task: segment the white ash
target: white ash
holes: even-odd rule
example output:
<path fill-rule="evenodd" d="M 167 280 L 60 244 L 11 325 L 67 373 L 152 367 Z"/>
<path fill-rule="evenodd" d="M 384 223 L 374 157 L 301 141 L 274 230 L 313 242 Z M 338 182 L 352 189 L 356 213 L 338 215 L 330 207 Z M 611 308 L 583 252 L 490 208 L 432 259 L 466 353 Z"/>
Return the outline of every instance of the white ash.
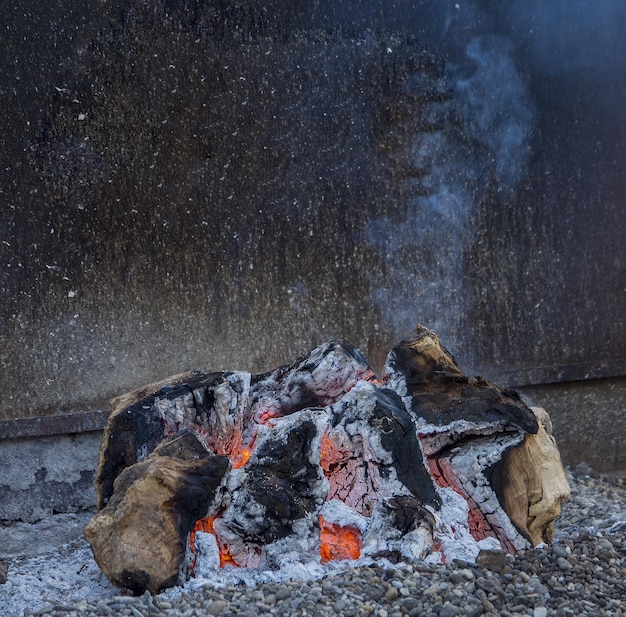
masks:
<path fill-rule="evenodd" d="M 501 505 L 485 474 L 486 470 L 492 465 L 499 460 L 506 449 L 518 443 L 523 439 L 523 435 L 515 433 L 500 433 L 484 437 L 471 439 L 471 445 L 460 446 L 452 450 L 449 459 L 449 463 L 463 489 L 476 503 L 488 522 L 493 528 L 503 530 L 507 538 L 517 550 L 527 548 L 531 545 L 516 529 Z M 447 507 L 442 507 L 442 516 L 446 515 Z M 459 524 L 457 520 L 454 525 L 458 529 Z M 483 544 L 480 549 L 487 548 Z M 490 548 L 501 548 L 499 546 Z"/>
<path fill-rule="evenodd" d="M 344 527 L 353 527 L 358 529 L 363 535 L 368 528 L 369 522 L 369 518 L 360 514 L 340 500 L 333 499 L 324 503 L 320 511 L 325 521 Z"/>
<path fill-rule="evenodd" d="M 450 562 L 456 559 L 466 561 L 474 561 L 481 550 L 501 549 L 500 543 L 494 538 L 488 538 L 478 541 L 474 539 L 467 525 L 469 509 L 467 501 L 451 488 L 438 488 L 438 493 L 442 501 L 441 511 L 436 513 L 437 524 L 436 529 L 436 537 L 441 547 L 441 551 L 433 551 L 426 559 L 426 563 L 435 563 Z"/>

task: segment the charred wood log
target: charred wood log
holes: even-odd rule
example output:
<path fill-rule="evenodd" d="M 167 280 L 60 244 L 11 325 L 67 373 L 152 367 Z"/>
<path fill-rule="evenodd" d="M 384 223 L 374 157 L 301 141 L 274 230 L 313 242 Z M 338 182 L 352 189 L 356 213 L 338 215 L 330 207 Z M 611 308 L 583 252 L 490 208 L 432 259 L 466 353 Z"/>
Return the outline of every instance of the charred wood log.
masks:
<path fill-rule="evenodd" d="M 198 519 L 204 516 L 212 501 L 216 490 L 228 468 L 229 462 L 226 457 L 211 455 L 192 432 L 187 431 L 158 446 L 147 459 L 126 468 L 115 480 L 113 494 L 107 505 L 86 526 L 85 535 L 90 544 L 96 561 L 109 580 L 121 588 L 129 589 L 138 594 L 148 590 L 153 594 L 177 583 L 185 556 L 188 535 Z"/>
<path fill-rule="evenodd" d="M 325 406 L 340 398 L 360 380 L 373 378 L 374 374 L 364 358 L 355 348 L 343 341 L 333 341 L 315 349 L 310 355 L 268 373 L 254 376 L 246 372 L 183 373 L 140 388 L 112 399 L 110 415 L 101 446 L 95 484 L 98 508 L 105 506 L 113 491 L 113 481 L 125 467 L 145 459 L 165 436 L 171 436 L 185 427 L 198 434 L 207 447 L 216 453 L 238 459 L 254 440 L 258 425 L 273 417 L 281 417 L 312 406 Z M 235 464 L 246 462 L 235 459 Z"/>
<path fill-rule="evenodd" d="M 546 411 L 542 408 L 532 407 L 540 427 L 535 435 L 527 435 L 522 443 L 507 450 L 500 461 L 491 468 L 490 481 L 504 508 L 517 528 L 532 544 L 551 543 L 553 539 L 555 519 L 559 516 L 562 504 L 570 494 L 570 488 L 564 473 L 558 448 L 552 433 L 551 421 Z"/>
<path fill-rule="evenodd" d="M 472 379 L 463 373 L 453 356 L 443 347 L 435 334 L 420 325 L 410 339 L 403 341 L 389 353 L 383 378 L 403 396 L 407 407 L 416 419 L 419 438 L 430 472 L 442 489 L 448 488 L 462 496 L 469 506 L 468 519 L 472 536 L 478 541 L 491 537 L 497 539 L 502 547 L 511 552 L 531 544 L 551 541 L 554 520 L 560 512 L 560 504 L 568 495 L 569 491 L 554 438 L 543 428 L 550 423 L 547 414 L 531 410 L 513 389 L 502 388 L 479 377 Z"/>
<path fill-rule="evenodd" d="M 139 451 L 146 450 L 144 458 L 164 439 L 164 424 L 162 418 L 145 412 L 158 392 L 165 391 L 174 384 L 181 384 L 190 379 L 195 374 L 186 372 L 155 383 L 148 384 L 130 392 L 118 396 L 110 401 L 111 411 L 102 439 L 99 456 L 98 470 L 95 483 L 98 510 L 105 506 L 113 491 L 113 484 L 118 475 L 127 467 L 141 460 Z"/>
<path fill-rule="evenodd" d="M 515 391 L 466 375 L 433 333 L 419 326 L 414 335 L 391 350 L 380 382 L 360 353 L 344 341 L 330 341 L 294 363 L 257 376 L 246 372 L 184 373 L 114 399 L 111 417 L 102 443 L 96 481 L 100 511 L 85 531 L 101 568 L 114 584 L 137 591 L 157 590 L 175 583 L 188 564 L 185 560 L 186 537 L 206 562 L 198 569 L 232 566 L 280 569 L 287 559 L 309 561 L 313 552 L 321 563 L 330 559 L 377 558 L 419 560 L 475 559 L 481 551 L 504 549 L 509 552 L 551 539 L 551 525 L 568 490 L 553 439 L 544 428 L 549 420 L 527 408 Z M 167 574 L 157 574 L 167 562 Z M 171 439 L 183 429 L 186 436 Z"/>
<path fill-rule="evenodd" d="M 450 440 L 458 438 L 452 428 L 456 426 L 465 434 L 474 429 L 484 433 L 504 430 L 519 431 L 526 433 L 537 433 L 538 423 L 532 411 L 523 403 L 515 390 L 500 387 L 479 377 L 472 379 L 463 372 L 450 352 L 445 349 L 435 334 L 420 325 L 408 340 L 400 342 L 389 354 L 384 371 L 383 379 L 401 395 L 407 397 L 410 412 L 419 419 L 420 425 L 428 425 L 432 434 L 438 433 Z"/>

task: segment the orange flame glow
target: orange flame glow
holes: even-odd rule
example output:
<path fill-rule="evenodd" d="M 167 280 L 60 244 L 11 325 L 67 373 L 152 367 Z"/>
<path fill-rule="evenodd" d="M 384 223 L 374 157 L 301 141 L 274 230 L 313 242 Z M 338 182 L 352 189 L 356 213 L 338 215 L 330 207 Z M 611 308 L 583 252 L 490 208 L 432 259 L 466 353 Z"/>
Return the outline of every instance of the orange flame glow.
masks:
<path fill-rule="evenodd" d="M 221 543 L 215 532 L 214 526 L 215 520 L 218 518 L 215 516 L 199 519 L 189 537 L 189 544 L 193 557 L 190 569 L 191 571 L 191 575 L 194 576 L 194 570 L 196 563 L 196 550 L 195 546 L 196 532 L 200 531 L 212 534 L 216 536 L 219 551 L 220 563 L 220 569 L 228 565 L 236 566 L 229 547 Z"/>
<path fill-rule="evenodd" d="M 254 419 L 257 424 L 266 424 L 270 423 L 270 420 L 277 418 L 279 414 L 279 409 L 271 407 L 257 412 Z"/>
<path fill-rule="evenodd" d="M 254 420 L 257 426 L 252 434 L 247 437 L 244 444 L 244 437 L 241 433 L 237 434 L 235 440 L 230 444 L 230 448 L 224 454 L 230 457 L 232 469 L 238 469 L 246 465 L 252 454 L 256 445 L 256 438 L 258 429 L 258 425 L 265 424 L 271 424 L 271 420 L 277 417 L 277 410 L 270 408 L 256 413 Z"/>
<path fill-rule="evenodd" d="M 335 464 L 340 462 L 346 459 L 346 453 L 339 450 L 335 445 L 326 432 L 322 437 L 320 448 L 320 464 L 324 472 L 327 477 L 331 475 L 331 467 Z"/>
<path fill-rule="evenodd" d="M 238 469 L 246 465 L 252 453 L 251 449 L 241 447 L 243 448 L 231 456 L 231 463 L 233 469 Z"/>
<path fill-rule="evenodd" d="M 362 540 L 361 534 L 358 529 L 349 526 L 343 527 L 333 523 L 327 523 L 321 515 L 319 516 L 320 528 L 320 555 L 322 563 L 326 563 L 333 560 L 346 559 L 355 560 L 360 557 L 360 553 Z"/>

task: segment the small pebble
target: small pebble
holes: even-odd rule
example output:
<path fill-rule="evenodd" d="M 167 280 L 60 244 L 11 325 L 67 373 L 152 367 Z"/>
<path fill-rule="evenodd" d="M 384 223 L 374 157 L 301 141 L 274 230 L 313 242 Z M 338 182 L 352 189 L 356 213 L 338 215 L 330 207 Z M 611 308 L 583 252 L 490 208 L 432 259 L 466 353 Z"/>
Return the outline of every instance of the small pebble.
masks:
<path fill-rule="evenodd" d="M 211 602 L 207 609 L 207 613 L 210 615 L 219 615 L 228 605 L 226 601 L 220 600 L 216 600 Z"/>
<path fill-rule="evenodd" d="M 385 592 L 384 596 L 386 600 L 391 602 L 392 601 L 397 599 L 399 594 L 398 589 L 395 587 L 389 587 L 389 589 Z"/>
<path fill-rule="evenodd" d="M 439 612 L 439 617 L 456 617 L 459 613 L 459 609 L 455 606 L 451 604 L 445 604 Z"/>
<path fill-rule="evenodd" d="M 560 556 L 557 560 L 557 564 L 560 569 L 565 571 L 570 570 L 573 568 L 572 564 L 566 559 Z"/>

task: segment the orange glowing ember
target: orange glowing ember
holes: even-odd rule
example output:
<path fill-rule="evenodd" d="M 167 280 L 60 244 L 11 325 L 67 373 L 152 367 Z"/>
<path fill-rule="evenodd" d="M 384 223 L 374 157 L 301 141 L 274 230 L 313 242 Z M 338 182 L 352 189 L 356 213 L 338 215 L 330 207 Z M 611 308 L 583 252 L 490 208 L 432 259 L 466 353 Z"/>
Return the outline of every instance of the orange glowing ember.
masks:
<path fill-rule="evenodd" d="M 244 443 L 244 435 L 240 433 L 236 435 L 228 450 L 223 453 L 230 457 L 231 463 L 233 469 L 238 469 L 246 465 L 252 454 L 255 448 L 258 426 L 265 424 L 272 425 L 271 420 L 277 417 L 277 410 L 269 408 L 260 411 L 255 414 L 254 422 L 257 425 L 253 433 L 245 438 L 245 446 Z"/>
<path fill-rule="evenodd" d="M 279 414 L 279 410 L 275 408 L 271 407 L 257 412 L 254 419 L 257 424 L 271 424 L 270 420 L 277 418 Z"/>
<path fill-rule="evenodd" d="M 197 521 L 192 533 L 199 531 L 208 533 L 215 534 L 214 528 L 214 524 L 216 517 L 212 516 L 210 517 L 202 518 Z"/>
<path fill-rule="evenodd" d="M 347 453 L 342 451 L 337 448 L 326 432 L 322 437 L 320 448 L 320 464 L 327 478 L 332 474 L 332 470 L 335 465 L 343 461 L 348 457 Z"/>
<path fill-rule="evenodd" d="M 238 469 L 246 465 L 253 451 L 247 448 L 243 448 L 231 456 L 232 469 Z"/>
<path fill-rule="evenodd" d="M 362 539 L 361 534 L 358 529 L 349 526 L 343 527 L 333 523 L 327 523 L 321 515 L 319 516 L 320 528 L 320 555 L 322 563 L 326 563 L 333 560 L 346 559 L 355 560 L 360 557 L 360 552 Z"/>
<path fill-rule="evenodd" d="M 194 576 L 194 570 L 196 563 L 196 550 L 195 546 L 196 532 L 200 531 L 212 534 L 216 536 L 219 551 L 220 563 L 220 569 L 228 565 L 236 566 L 238 564 L 235 563 L 228 546 L 224 545 L 220 542 L 214 529 L 214 524 L 217 517 L 214 516 L 198 519 L 194 528 L 189 537 L 189 545 L 193 556 L 192 563 L 190 568 L 192 576 Z"/>

